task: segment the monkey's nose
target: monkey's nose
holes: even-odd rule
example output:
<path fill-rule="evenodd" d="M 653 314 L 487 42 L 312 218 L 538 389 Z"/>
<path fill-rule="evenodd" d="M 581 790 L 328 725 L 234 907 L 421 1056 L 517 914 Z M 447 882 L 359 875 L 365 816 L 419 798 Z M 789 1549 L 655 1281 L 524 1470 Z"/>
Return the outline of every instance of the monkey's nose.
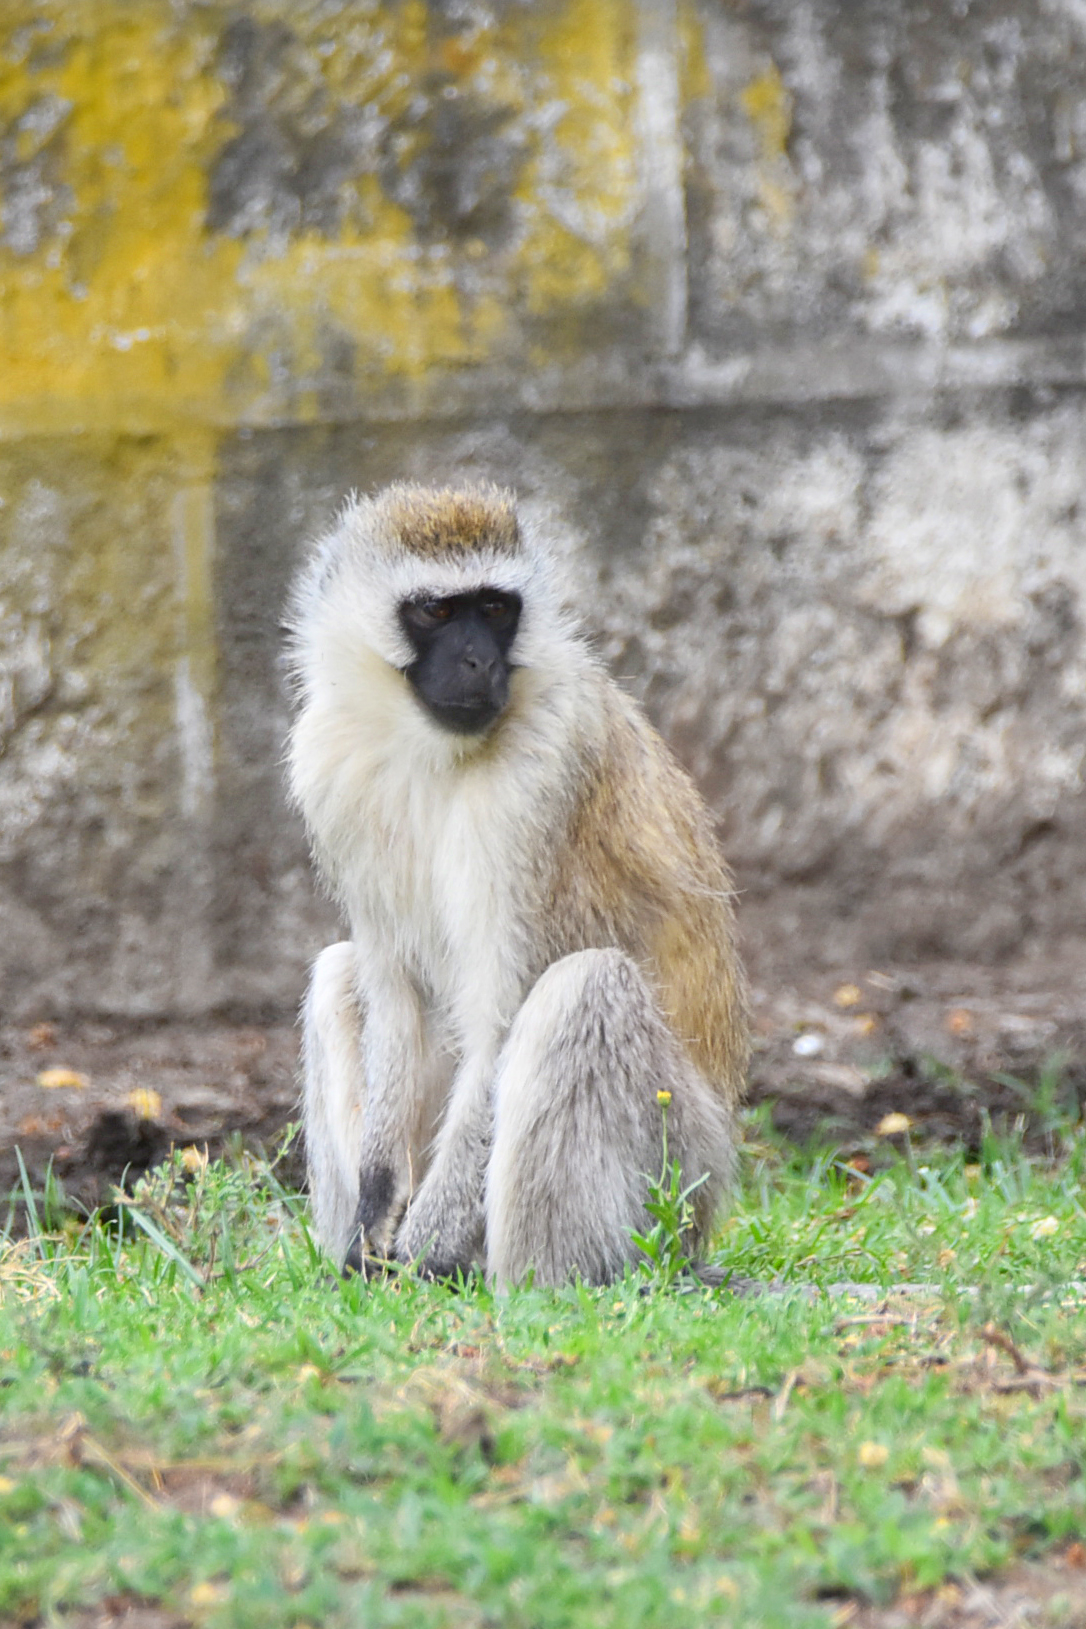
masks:
<path fill-rule="evenodd" d="M 463 665 L 470 671 L 488 674 L 494 669 L 495 659 L 491 656 L 480 656 L 472 651 L 466 651 L 463 656 Z"/>

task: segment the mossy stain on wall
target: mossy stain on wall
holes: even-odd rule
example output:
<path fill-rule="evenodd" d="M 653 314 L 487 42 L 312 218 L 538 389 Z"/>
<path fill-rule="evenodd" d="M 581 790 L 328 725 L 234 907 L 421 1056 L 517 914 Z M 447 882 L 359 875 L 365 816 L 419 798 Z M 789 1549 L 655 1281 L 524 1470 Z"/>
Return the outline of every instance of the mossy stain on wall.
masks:
<path fill-rule="evenodd" d="M 635 43 L 627 0 L 572 0 L 543 8 L 471 9 L 456 18 L 419 0 L 345 9 L 267 0 L 244 9 L 149 0 L 9 0 L 0 43 L 0 328 L 6 364 L 0 378 L 0 434 L 77 429 L 151 430 L 193 422 L 224 425 L 305 420 L 434 370 L 526 356 L 543 331 L 549 347 L 583 344 L 581 319 L 631 280 L 630 229 L 637 205 L 631 90 Z"/>
<path fill-rule="evenodd" d="M 788 145 L 792 124 L 792 97 L 775 63 L 771 61 L 766 69 L 746 85 L 740 96 L 741 104 L 753 127 L 758 146 L 757 177 L 759 200 L 771 224 L 779 231 L 790 226 L 795 209 L 795 178 L 788 156 Z"/>

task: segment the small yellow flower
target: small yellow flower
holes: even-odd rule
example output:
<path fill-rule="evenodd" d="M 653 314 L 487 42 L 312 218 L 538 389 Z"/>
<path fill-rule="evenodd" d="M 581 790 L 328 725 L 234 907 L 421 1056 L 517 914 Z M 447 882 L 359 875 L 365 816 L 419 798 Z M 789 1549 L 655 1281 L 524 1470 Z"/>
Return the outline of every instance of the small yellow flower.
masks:
<path fill-rule="evenodd" d="M 701 1528 L 695 1516 L 689 1512 L 685 1512 L 680 1520 L 678 1537 L 687 1545 L 695 1544 L 701 1538 Z"/>
<path fill-rule="evenodd" d="M 204 1581 L 194 1585 L 190 1592 L 189 1598 L 191 1605 L 198 1607 L 212 1606 L 217 1604 L 225 1598 L 227 1592 L 224 1585 L 208 1581 Z"/>
<path fill-rule="evenodd" d="M 672 1095 L 670 1091 L 666 1089 L 659 1089 L 656 1095 L 658 1104 L 665 1107 L 671 1103 Z"/>
<path fill-rule="evenodd" d="M 1030 1230 L 1030 1237 L 1034 1240 L 1050 1237 L 1058 1231 L 1060 1223 L 1056 1217 L 1050 1215 L 1035 1221 Z"/>
<path fill-rule="evenodd" d="M 876 1134 L 880 1136 L 892 1136 L 902 1134 L 909 1130 L 912 1123 L 908 1116 L 900 1112 L 892 1112 L 883 1116 L 876 1129 Z"/>
<path fill-rule="evenodd" d="M 858 1449 L 858 1459 L 861 1466 L 868 1469 L 874 1469 L 884 1467 L 889 1458 L 889 1450 L 886 1445 L 869 1440 L 861 1443 Z"/>
<path fill-rule="evenodd" d="M 188 1145 L 180 1151 L 180 1160 L 184 1169 L 190 1173 L 194 1174 L 206 1168 L 209 1162 L 208 1149 L 201 1150 L 195 1145 Z"/>
<path fill-rule="evenodd" d="M 854 984 L 847 983 L 840 986 L 835 990 L 833 998 L 836 1005 L 841 1008 L 850 1008 L 858 1005 L 862 999 L 862 993 L 859 987 Z"/>

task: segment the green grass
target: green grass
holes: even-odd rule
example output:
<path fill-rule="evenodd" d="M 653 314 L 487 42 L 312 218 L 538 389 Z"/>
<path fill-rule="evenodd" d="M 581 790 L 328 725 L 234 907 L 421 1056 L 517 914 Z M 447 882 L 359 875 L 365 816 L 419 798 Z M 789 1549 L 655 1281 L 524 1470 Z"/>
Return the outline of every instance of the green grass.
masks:
<path fill-rule="evenodd" d="M 717 1623 L 790 1629 L 840 1622 L 844 1600 L 882 1601 L 1058 1550 L 1086 1534 L 1086 1318 L 1076 1281 L 1086 1278 L 1086 1138 L 1081 1127 L 1053 1125 L 1049 1154 L 1031 1158 L 1015 1136 L 990 1136 L 975 1167 L 953 1152 L 872 1145 L 868 1172 L 785 1148 L 758 1119 L 749 1122 L 743 1189 L 720 1238 L 720 1253 L 740 1274 L 781 1283 L 776 1293 L 746 1298 L 641 1274 L 608 1289 L 522 1290 L 501 1299 L 475 1281 L 459 1291 L 406 1277 L 339 1283 L 308 1237 L 304 1202 L 282 1190 L 268 1166 L 241 1158 L 187 1178 L 178 1166 L 147 1181 L 115 1218 L 76 1223 L 55 1190 L 34 1196 L 32 1236 L 0 1247 L 0 1624 L 61 1624 L 98 1602 L 161 1604 L 185 1622 L 255 1629 L 374 1625 L 664 1626 Z M 882 1301 L 809 1291 L 841 1281 L 930 1286 Z"/>

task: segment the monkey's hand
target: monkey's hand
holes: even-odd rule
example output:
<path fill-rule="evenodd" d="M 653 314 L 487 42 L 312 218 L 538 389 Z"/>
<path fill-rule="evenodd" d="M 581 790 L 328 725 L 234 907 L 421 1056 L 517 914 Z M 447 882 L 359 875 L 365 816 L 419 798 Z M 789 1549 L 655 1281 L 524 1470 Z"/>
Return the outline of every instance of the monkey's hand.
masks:
<path fill-rule="evenodd" d="M 484 1192 L 491 1141 L 493 1053 L 488 1048 L 463 1063 L 452 1085 L 447 1112 L 436 1142 L 433 1161 L 408 1207 L 396 1235 L 393 1254 L 396 1259 L 415 1263 L 427 1277 L 446 1278 L 467 1272 L 483 1255 L 485 1231 Z"/>
<path fill-rule="evenodd" d="M 481 1194 L 474 1202 L 461 1193 L 449 1193 L 425 1180 L 414 1198 L 398 1231 L 392 1253 L 395 1260 L 415 1263 L 425 1276 L 438 1279 L 455 1277 L 458 1271 L 464 1274 L 481 1258 L 484 1233 L 484 1216 Z"/>
<path fill-rule="evenodd" d="M 393 1224 L 396 1187 L 395 1174 L 390 1164 L 364 1160 L 360 1174 L 359 1197 L 353 1221 L 351 1240 L 344 1263 L 344 1272 L 364 1274 L 365 1260 L 385 1255 Z"/>
<path fill-rule="evenodd" d="M 385 1253 L 374 1253 L 368 1250 L 364 1238 L 358 1234 L 349 1249 L 340 1269 L 340 1276 L 345 1279 L 356 1275 L 366 1281 L 383 1279 L 402 1270 L 401 1266 Z"/>

